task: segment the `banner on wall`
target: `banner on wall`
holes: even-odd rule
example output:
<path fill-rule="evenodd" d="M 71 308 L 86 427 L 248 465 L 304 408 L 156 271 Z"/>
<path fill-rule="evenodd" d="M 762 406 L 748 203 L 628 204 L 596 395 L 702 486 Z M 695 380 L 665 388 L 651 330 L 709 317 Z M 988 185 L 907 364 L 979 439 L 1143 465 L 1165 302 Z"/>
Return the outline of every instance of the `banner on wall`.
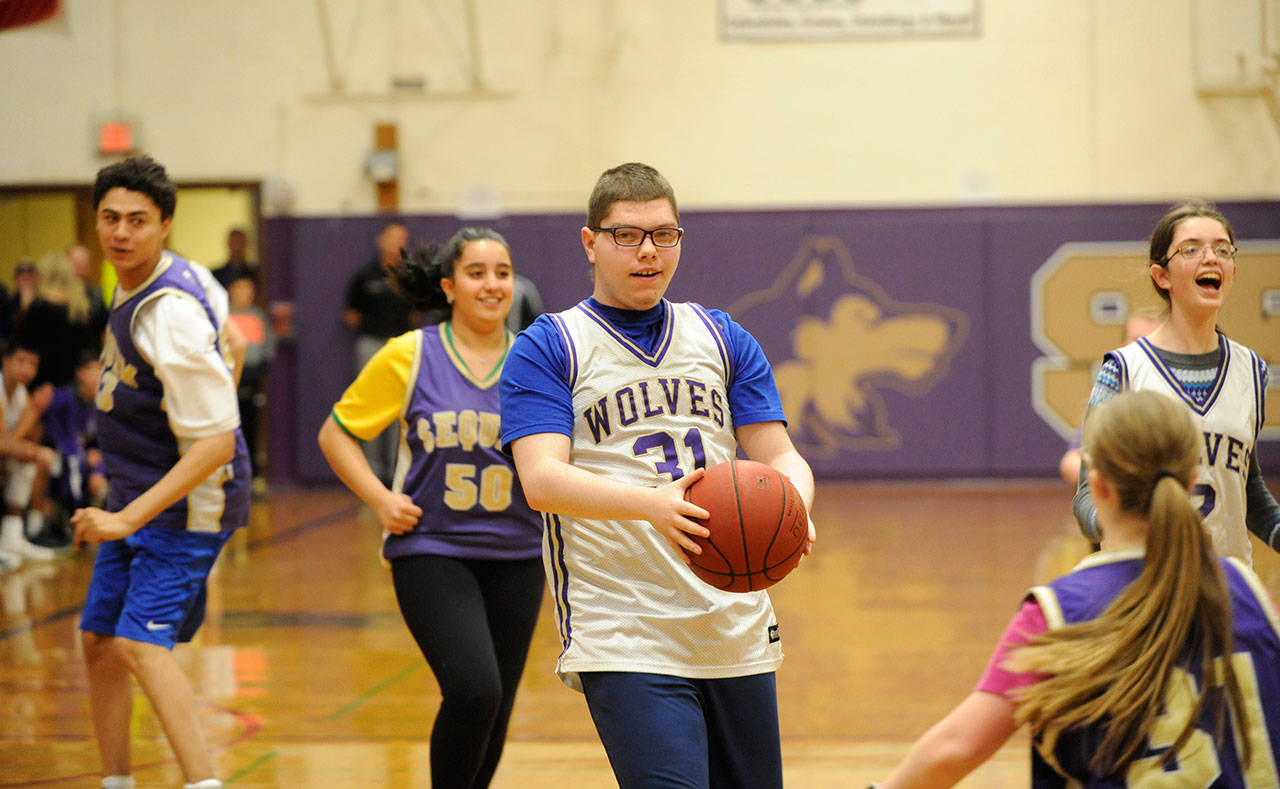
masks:
<path fill-rule="evenodd" d="M 720 29 L 722 38 L 730 40 L 782 40 L 959 36 L 975 36 L 979 34 L 979 0 L 720 0 Z"/>

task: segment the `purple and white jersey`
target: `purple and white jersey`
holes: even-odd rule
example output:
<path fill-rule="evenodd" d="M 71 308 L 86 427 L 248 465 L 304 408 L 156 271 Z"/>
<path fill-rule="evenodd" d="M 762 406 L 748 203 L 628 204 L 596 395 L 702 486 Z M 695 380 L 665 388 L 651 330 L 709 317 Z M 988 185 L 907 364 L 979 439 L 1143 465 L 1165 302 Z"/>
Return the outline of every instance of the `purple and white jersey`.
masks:
<path fill-rule="evenodd" d="M 1183 402 L 1190 410 L 1194 421 L 1203 434 L 1204 442 L 1199 473 L 1191 493 L 1200 501 L 1200 514 L 1219 554 L 1252 563 L 1252 550 L 1246 523 L 1246 482 L 1258 432 L 1263 424 L 1266 382 L 1261 377 L 1262 366 L 1259 357 L 1246 347 L 1219 334 L 1222 359 L 1203 404 L 1190 397 L 1145 337 L 1106 355 L 1118 363 L 1121 369 L 1121 390 L 1157 390 Z"/>
<path fill-rule="evenodd" d="M 1098 776 L 1091 773 L 1088 764 L 1104 734 L 1098 726 L 1062 732 L 1053 752 L 1068 777 L 1053 769 L 1033 746 L 1032 760 L 1033 787 L 1098 787 L 1181 786 L 1237 788 L 1280 786 L 1275 756 L 1280 750 L 1280 621 L 1263 585 L 1246 564 L 1235 558 L 1221 559 L 1231 598 L 1234 645 L 1231 660 L 1246 707 L 1243 725 L 1237 709 L 1225 718 L 1222 741 L 1215 740 L 1216 724 L 1214 712 L 1202 709 L 1198 726 L 1169 766 L 1160 761 L 1188 721 L 1202 679 L 1199 665 L 1174 666 L 1163 713 L 1155 721 L 1147 740 L 1124 775 Z M 1142 549 L 1099 553 L 1085 559 L 1072 573 L 1031 591 L 1051 630 L 1095 618 L 1143 571 Z M 1247 767 L 1243 764 L 1241 742 L 1247 737 L 1253 755 Z"/>
<path fill-rule="evenodd" d="M 401 426 L 401 441 L 395 476 L 395 490 L 408 493 L 424 512 L 416 529 L 403 535 L 387 534 L 382 555 L 388 559 L 409 555 L 430 554 L 462 558 L 519 560 L 539 557 L 541 550 L 542 529 L 540 516 L 531 510 L 515 477 L 511 458 L 501 451 L 500 404 L 496 375 L 487 384 L 477 381 L 447 346 L 439 325 L 417 330 L 419 339 L 410 369 Z"/>
<path fill-rule="evenodd" d="M 193 298 L 207 315 L 216 336 L 221 326 L 191 265 L 181 257 L 166 251 L 149 279 L 121 303 L 112 305 L 102 359 L 103 367 L 96 397 L 100 446 L 110 484 L 107 511 L 117 512 L 160 480 L 179 460 L 187 442 L 179 439 L 171 429 L 164 401 L 166 392 L 150 361 L 138 350 L 132 334 L 137 311 L 156 298 Z M 247 448 L 240 430 L 235 428 L 235 457 L 184 497 L 159 514 L 148 524 L 204 532 L 229 531 L 247 524 L 250 505 L 251 479 Z"/>

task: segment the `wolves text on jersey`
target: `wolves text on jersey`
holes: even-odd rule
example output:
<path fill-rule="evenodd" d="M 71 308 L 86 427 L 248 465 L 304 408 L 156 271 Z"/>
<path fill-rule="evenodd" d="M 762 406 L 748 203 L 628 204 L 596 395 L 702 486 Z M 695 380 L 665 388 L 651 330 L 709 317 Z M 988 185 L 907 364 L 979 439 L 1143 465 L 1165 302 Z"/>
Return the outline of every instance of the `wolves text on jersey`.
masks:
<path fill-rule="evenodd" d="M 1222 433 L 1203 431 L 1205 450 L 1204 460 L 1207 466 L 1219 465 L 1219 458 L 1224 467 L 1243 476 L 1247 475 L 1250 463 L 1251 452 L 1249 446 L 1243 441 L 1233 436 Z"/>
<path fill-rule="evenodd" d="M 722 428 L 726 423 L 726 397 L 720 389 L 709 387 L 706 383 L 689 378 L 658 378 L 654 380 L 640 381 L 620 388 L 601 397 L 583 411 L 582 415 L 591 431 L 595 444 L 611 435 L 614 426 L 629 427 L 640 420 L 666 415 L 685 415 L 707 420 Z"/>

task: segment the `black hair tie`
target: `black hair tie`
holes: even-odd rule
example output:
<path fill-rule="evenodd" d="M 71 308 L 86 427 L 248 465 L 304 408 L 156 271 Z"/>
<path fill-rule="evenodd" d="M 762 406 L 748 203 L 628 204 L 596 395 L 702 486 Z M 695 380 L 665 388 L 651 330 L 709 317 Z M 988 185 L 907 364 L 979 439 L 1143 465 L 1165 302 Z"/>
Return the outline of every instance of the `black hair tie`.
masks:
<path fill-rule="evenodd" d="M 1154 476 L 1153 485 L 1158 484 L 1162 478 L 1169 477 L 1178 480 L 1178 476 L 1171 471 L 1166 469 L 1159 469 Z"/>

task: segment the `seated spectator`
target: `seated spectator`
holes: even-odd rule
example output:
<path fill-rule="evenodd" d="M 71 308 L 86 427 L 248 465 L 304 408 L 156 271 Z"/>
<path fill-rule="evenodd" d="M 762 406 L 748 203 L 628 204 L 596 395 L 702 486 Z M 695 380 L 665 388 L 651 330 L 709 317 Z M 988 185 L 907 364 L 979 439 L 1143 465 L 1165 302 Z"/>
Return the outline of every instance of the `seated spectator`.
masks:
<path fill-rule="evenodd" d="M 43 415 L 45 441 L 59 454 L 60 461 L 54 465 L 57 471 L 50 480 L 45 515 L 51 531 L 58 530 L 75 510 L 85 507 L 102 507 L 105 500 L 107 485 L 102 456 L 97 444 L 97 413 L 95 398 L 101 367 L 99 359 L 90 353 L 82 353 L 75 370 L 73 384 L 57 389 Z"/>
<path fill-rule="evenodd" d="M 48 476 L 57 459 L 54 451 L 37 443 L 40 416 L 52 398 L 52 387 L 44 386 L 29 394 L 26 386 L 34 379 L 39 363 L 38 353 L 11 342 L 0 351 L 0 455 L 5 456 L 4 479 L 4 494 L 6 513 L 0 520 L 0 552 L 5 565 L 18 566 L 24 560 L 48 561 L 56 557 L 52 549 L 32 543 L 29 535 L 44 529 L 42 513 Z M 24 514 L 33 505 L 36 510 L 31 523 L 27 523 Z"/>

